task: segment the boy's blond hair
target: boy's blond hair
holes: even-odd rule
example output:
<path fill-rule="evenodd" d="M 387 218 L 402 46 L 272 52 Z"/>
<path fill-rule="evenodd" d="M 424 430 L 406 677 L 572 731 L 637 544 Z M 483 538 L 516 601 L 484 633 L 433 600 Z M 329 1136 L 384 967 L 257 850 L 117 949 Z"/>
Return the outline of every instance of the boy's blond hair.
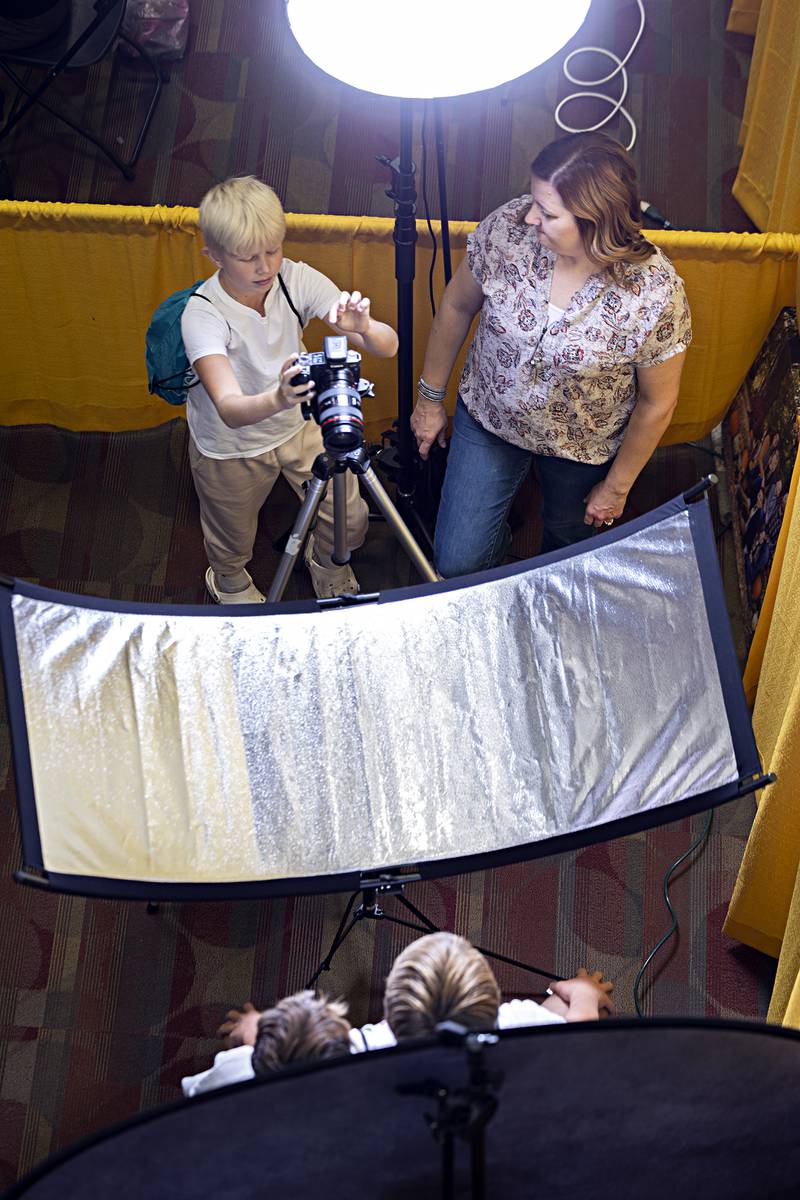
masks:
<path fill-rule="evenodd" d="M 266 249 L 273 249 L 283 242 L 286 231 L 285 215 L 281 202 L 273 189 L 253 176 L 231 178 L 211 188 L 202 199 L 199 209 L 199 224 L 209 250 L 216 253 L 225 252 L 238 255 L 250 254 Z"/>
<path fill-rule="evenodd" d="M 471 1029 L 494 1027 L 501 997 L 496 979 L 484 956 L 464 938 L 448 932 L 438 932 L 418 938 L 398 956 L 387 979 L 384 1001 L 384 1014 L 396 1038 L 429 1035 L 440 1022 L 453 1021 Z"/>
<path fill-rule="evenodd" d="M 312 991 L 304 991 L 281 999 L 273 1008 L 264 1011 L 260 1016 L 252 1060 L 253 1072 L 259 1076 L 279 1070 L 291 1062 L 336 1057 L 350 1052 L 350 1024 L 346 1018 L 347 1004 L 343 1001 L 329 1001 L 325 995 L 316 996 Z"/>

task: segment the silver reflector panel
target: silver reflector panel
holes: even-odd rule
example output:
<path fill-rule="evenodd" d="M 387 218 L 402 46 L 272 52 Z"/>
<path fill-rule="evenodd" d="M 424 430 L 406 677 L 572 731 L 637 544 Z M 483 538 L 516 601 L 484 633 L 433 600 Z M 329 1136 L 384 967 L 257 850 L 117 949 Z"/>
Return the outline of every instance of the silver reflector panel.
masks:
<path fill-rule="evenodd" d="M 215 883 L 323 875 L 482 854 L 580 831 L 737 782 L 737 770 L 687 509 L 629 535 L 530 570 L 470 586 L 332 612 L 204 615 L 105 611 L 15 593 L 12 603 L 43 862 L 47 871 L 128 880 Z"/>

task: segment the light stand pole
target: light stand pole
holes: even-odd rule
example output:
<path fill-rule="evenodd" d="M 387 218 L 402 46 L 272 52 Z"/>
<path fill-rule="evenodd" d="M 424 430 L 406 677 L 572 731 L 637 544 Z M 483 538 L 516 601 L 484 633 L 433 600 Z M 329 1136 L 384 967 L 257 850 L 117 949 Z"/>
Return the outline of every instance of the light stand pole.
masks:
<path fill-rule="evenodd" d="M 415 165 L 412 159 L 412 101 L 404 98 L 401 102 L 400 139 L 399 156 L 393 160 L 381 155 L 377 160 L 392 171 L 392 181 L 385 194 L 394 202 L 395 223 L 393 237 L 395 245 L 395 274 L 397 286 L 398 380 L 397 420 L 390 438 L 390 445 L 378 454 L 378 465 L 396 484 L 400 504 L 407 507 L 413 499 L 417 466 L 416 447 L 410 424 L 413 407 L 413 286 L 415 275 L 416 217 Z"/>
<path fill-rule="evenodd" d="M 420 460 L 410 422 L 414 404 L 413 323 L 413 285 L 415 276 L 417 196 L 415 186 L 416 167 L 412 157 L 413 114 L 411 99 L 402 99 L 401 107 L 400 146 L 398 157 L 393 160 L 378 155 L 378 161 L 392 171 L 392 182 L 385 192 L 394 203 L 395 276 L 397 283 L 398 381 L 397 417 L 392 429 L 382 435 L 385 445 L 376 457 L 376 465 L 396 486 L 398 507 L 407 522 L 412 521 L 432 550 L 433 529 L 441 484 L 441 463 L 438 480 L 432 462 Z M 437 99 L 434 103 L 436 130 L 437 164 L 445 287 L 451 278 L 451 261 L 447 209 L 443 135 L 440 104 Z"/>

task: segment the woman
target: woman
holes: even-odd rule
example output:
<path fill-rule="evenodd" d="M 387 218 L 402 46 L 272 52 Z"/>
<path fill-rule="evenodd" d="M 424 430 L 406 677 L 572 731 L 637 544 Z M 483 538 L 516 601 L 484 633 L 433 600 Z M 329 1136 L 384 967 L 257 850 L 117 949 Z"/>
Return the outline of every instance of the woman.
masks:
<path fill-rule="evenodd" d="M 543 553 L 580 541 L 622 514 L 628 492 L 667 428 L 677 400 L 680 377 L 691 334 L 690 316 L 682 282 L 665 256 L 642 236 L 638 187 L 632 160 L 620 144 L 600 132 L 564 136 L 546 147 L 532 163 L 531 194 L 512 200 L 487 217 L 468 238 L 467 254 L 447 288 L 431 330 L 412 425 L 423 459 L 435 440 L 444 445 L 448 419 L 443 404 L 449 374 L 477 311 L 482 315 L 463 372 L 435 537 L 436 566 L 444 577 L 485 570 L 501 562 L 509 542 L 507 519 L 510 506 L 532 463 L 536 465 L 543 497 Z"/>

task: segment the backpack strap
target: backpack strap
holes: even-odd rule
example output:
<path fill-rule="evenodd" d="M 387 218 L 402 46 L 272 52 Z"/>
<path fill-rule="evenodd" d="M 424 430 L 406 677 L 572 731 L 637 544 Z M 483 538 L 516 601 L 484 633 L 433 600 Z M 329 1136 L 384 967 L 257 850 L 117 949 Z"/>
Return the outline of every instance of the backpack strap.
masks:
<path fill-rule="evenodd" d="M 289 306 L 296 317 L 301 327 L 301 331 L 304 327 L 304 323 L 290 296 L 280 272 L 278 275 L 278 282 Z"/>

